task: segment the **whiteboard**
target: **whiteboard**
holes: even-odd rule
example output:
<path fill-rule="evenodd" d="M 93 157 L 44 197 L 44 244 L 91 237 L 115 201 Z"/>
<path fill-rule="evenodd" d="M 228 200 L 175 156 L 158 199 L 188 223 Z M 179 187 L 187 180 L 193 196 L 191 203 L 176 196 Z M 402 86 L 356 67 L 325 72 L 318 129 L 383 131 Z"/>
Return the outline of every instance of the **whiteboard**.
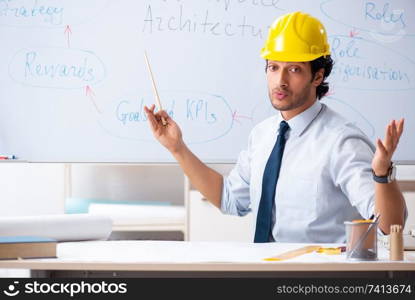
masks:
<path fill-rule="evenodd" d="M 184 139 L 192 151 L 205 162 L 235 162 L 239 152 L 246 146 L 248 134 L 254 125 L 275 113 L 268 98 L 264 68 L 266 64 L 259 54 L 265 40 L 269 26 L 278 16 L 299 9 L 320 18 L 328 32 L 336 67 L 329 79 L 331 90 L 323 102 L 354 122 L 373 140 L 384 135 L 384 128 L 389 120 L 406 117 L 406 128 L 394 159 L 403 162 L 415 162 L 415 58 L 415 1 L 400 1 L 333 0 L 325 1 L 233 0 L 162 0 L 144 1 L 122 0 L 0 0 L 0 36 L 2 41 L 0 67 L 0 153 L 17 155 L 20 159 L 36 162 L 174 162 L 173 157 L 152 137 L 142 107 L 154 103 L 150 79 L 143 56 L 144 49 L 148 53 L 163 106 L 182 128 Z"/>

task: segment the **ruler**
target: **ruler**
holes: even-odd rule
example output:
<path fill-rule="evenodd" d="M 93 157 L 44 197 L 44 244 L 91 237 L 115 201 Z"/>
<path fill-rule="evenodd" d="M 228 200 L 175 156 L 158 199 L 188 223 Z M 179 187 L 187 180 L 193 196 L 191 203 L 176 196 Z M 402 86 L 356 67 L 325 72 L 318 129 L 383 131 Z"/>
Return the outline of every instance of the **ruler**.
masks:
<path fill-rule="evenodd" d="M 322 247 L 321 246 L 311 245 L 312 246 L 308 246 L 289 251 L 283 253 L 278 255 L 267 258 L 262 259 L 268 261 L 280 261 L 289 259 L 300 256 L 301 255 L 313 252 L 318 250 Z"/>

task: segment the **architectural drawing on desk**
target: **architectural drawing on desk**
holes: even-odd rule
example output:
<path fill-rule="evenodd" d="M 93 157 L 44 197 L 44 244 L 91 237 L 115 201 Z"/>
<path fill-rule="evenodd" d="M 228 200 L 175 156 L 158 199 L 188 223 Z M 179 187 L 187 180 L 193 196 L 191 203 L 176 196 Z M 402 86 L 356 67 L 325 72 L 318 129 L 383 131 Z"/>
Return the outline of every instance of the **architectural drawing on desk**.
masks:
<path fill-rule="evenodd" d="M 201 92 L 187 91 L 165 91 L 161 90 L 159 91 L 164 110 L 178 123 L 182 130 L 184 140 L 189 144 L 197 144 L 206 143 L 217 140 L 227 135 L 232 129 L 234 122 L 233 110 L 223 96 Z M 144 106 L 151 106 L 154 102 L 154 97 L 151 91 L 142 92 L 136 91 L 124 95 L 114 100 L 111 104 L 112 108 L 105 109 L 104 113 L 98 116 L 100 125 L 107 134 L 122 139 L 134 141 L 149 142 L 156 143 L 148 127 L 147 118 L 144 112 Z"/>

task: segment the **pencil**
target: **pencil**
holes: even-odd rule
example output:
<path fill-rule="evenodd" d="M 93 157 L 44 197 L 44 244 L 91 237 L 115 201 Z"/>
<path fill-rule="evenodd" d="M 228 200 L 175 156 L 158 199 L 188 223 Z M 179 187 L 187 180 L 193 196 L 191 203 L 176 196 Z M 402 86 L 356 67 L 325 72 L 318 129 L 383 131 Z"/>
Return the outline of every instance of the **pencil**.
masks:
<path fill-rule="evenodd" d="M 162 109 L 162 107 L 159 95 L 157 89 L 152 71 L 150 65 L 146 52 L 147 51 L 144 51 L 144 55 L 145 59 L 150 75 L 150 76 L 152 83 L 153 90 L 155 97 L 156 103 L 159 111 L 163 110 Z M 162 123 L 163 125 L 167 125 L 167 124 L 166 120 L 162 117 Z"/>

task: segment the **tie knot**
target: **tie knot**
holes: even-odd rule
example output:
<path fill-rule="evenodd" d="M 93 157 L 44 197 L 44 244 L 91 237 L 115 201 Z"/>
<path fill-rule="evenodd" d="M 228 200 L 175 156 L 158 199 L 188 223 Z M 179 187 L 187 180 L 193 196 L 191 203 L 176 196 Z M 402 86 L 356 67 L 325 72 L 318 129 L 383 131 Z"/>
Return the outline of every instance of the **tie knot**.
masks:
<path fill-rule="evenodd" d="M 282 121 L 280 122 L 279 133 L 280 135 L 284 135 L 285 133 L 289 128 L 289 126 L 287 122 L 286 121 Z"/>

